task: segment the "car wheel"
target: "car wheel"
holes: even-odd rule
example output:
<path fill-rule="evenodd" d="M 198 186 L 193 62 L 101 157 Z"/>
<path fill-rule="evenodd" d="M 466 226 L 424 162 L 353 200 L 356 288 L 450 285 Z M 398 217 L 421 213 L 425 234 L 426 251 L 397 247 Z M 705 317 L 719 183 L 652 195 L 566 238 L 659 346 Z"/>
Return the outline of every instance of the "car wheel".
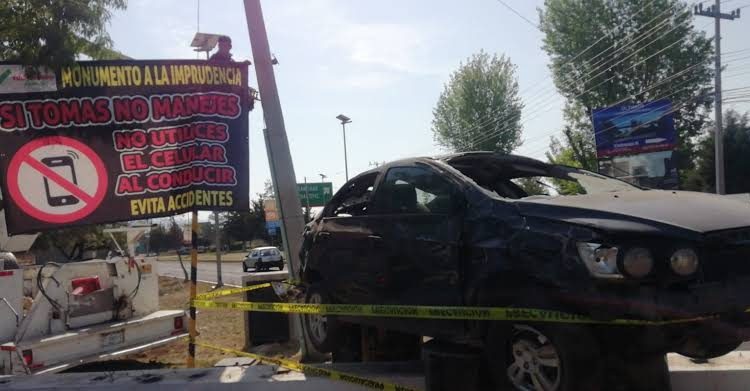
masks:
<path fill-rule="evenodd" d="M 326 315 L 310 314 L 304 315 L 304 323 L 307 335 L 310 341 L 317 351 L 324 353 L 329 353 L 335 348 L 336 344 L 335 339 L 338 337 L 340 326 L 337 319 Z M 322 304 L 331 303 L 330 297 L 320 285 L 314 284 L 308 288 L 306 296 L 306 303 L 313 304 Z"/>
<path fill-rule="evenodd" d="M 279 271 L 283 271 L 284 269 L 284 264 L 283 262 L 278 266 L 279 270 Z"/>
<path fill-rule="evenodd" d="M 598 345 L 591 335 L 583 330 L 565 326 L 557 326 L 547 327 L 516 324 L 491 327 L 487 341 L 486 350 L 489 371 L 492 375 L 497 390 L 515 389 L 520 390 L 568 391 L 577 390 L 594 390 L 601 389 L 600 365 L 597 361 L 598 353 Z"/>

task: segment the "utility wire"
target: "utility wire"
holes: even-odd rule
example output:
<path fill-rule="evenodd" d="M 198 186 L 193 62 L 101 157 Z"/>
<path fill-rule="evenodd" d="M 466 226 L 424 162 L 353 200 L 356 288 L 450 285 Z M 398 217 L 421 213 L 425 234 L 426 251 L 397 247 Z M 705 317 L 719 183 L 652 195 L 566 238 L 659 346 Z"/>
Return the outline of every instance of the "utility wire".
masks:
<path fill-rule="evenodd" d="M 629 110 L 624 111 L 618 115 L 611 118 L 610 121 L 614 122 L 619 119 L 626 117 L 640 109 L 634 108 Z M 526 143 L 525 146 L 531 145 L 539 141 L 544 139 L 546 137 L 554 135 L 555 133 L 559 133 L 561 131 L 554 131 L 547 134 L 535 138 L 533 142 Z M 653 101 L 657 101 L 666 99 L 675 95 L 680 92 L 672 92 L 671 94 L 667 94 L 654 98 Z M 609 127 L 593 132 L 592 137 L 596 138 L 596 135 L 606 132 L 614 128 L 614 125 Z M 644 115 L 655 113 L 661 111 L 661 108 L 655 108 L 648 112 L 644 113 Z M 683 85 L 692 80 L 688 79 L 677 85 Z M 701 94 L 705 95 L 705 90 Z M 542 147 L 543 149 L 548 147 Z"/>
<path fill-rule="evenodd" d="M 642 46 L 633 53 L 614 64 L 605 64 L 610 60 L 600 61 L 596 63 L 593 69 L 576 79 L 569 82 L 567 87 L 569 87 L 574 83 L 582 81 L 587 76 L 602 69 L 599 73 L 592 77 L 592 79 L 601 75 L 609 69 L 623 62 L 654 42 L 671 32 L 690 19 L 679 22 L 668 31 L 662 34 L 644 46 Z M 629 43 L 619 47 L 612 55 L 619 53 L 639 43 L 645 38 L 655 31 L 655 29 L 660 27 L 666 22 L 664 20 L 643 34 L 633 36 Z M 463 132 L 472 132 L 480 128 L 501 120 L 506 120 L 511 117 L 501 118 L 492 118 L 492 117 L 481 123 L 473 126 Z M 648 23 L 652 22 L 656 19 L 673 9 L 675 7 L 670 7 L 658 16 L 650 20 Z M 541 99 L 545 103 L 549 102 L 549 92 Z M 615 45 L 615 43 L 603 51 L 593 57 L 596 58 Z M 463 145 L 472 149 L 476 143 Z M 551 90 L 552 98 L 555 98 L 555 91 Z M 542 107 L 541 103 L 534 106 Z M 504 108 L 500 108 L 496 111 L 504 110 Z M 615 56 L 611 61 L 617 60 Z M 690 13 L 685 11 L 686 15 Z M 646 27 L 648 24 L 644 24 Z M 583 92 L 591 91 L 589 90 Z"/>
<path fill-rule="evenodd" d="M 598 39 L 587 47 L 578 53 L 569 60 L 561 65 L 563 67 L 567 65 L 574 71 L 573 61 L 580 57 L 594 47 L 603 40 L 624 26 L 628 23 L 627 18 L 620 24 L 610 29 Z M 547 80 L 551 79 L 551 75 L 548 74 L 547 76 L 529 88 L 525 89 L 520 92 L 521 96 L 525 91 L 532 91 Z M 554 94 L 554 87 L 551 89 L 547 87 L 534 94 L 531 98 L 527 98 L 526 101 L 529 101 L 541 95 L 543 96 L 547 94 L 546 90 L 551 90 Z M 614 43 L 595 55 L 588 61 L 592 61 L 605 54 L 610 48 L 614 47 L 615 43 Z M 672 8 L 669 8 L 644 24 L 644 26 L 648 26 L 654 21 L 662 16 Z M 629 17 L 630 19 L 634 18 L 647 9 L 647 6 L 641 8 Z M 634 43 L 631 43 L 619 48 L 618 50 L 622 50 Z M 597 67 L 594 67 L 589 73 L 597 70 L 600 62 L 597 62 Z M 503 110 L 505 109 L 499 109 L 493 114 L 497 114 L 497 111 Z M 630 34 L 627 38 L 631 38 Z M 581 77 L 585 77 L 584 73 Z"/>
<path fill-rule="evenodd" d="M 653 54 L 639 61 L 619 73 L 621 74 L 630 70 L 637 66 L 671 48 L 682 41 L 685 37 L 680 37 L 675 41 Z M 469 145 L 473 147 L 508 129 L 509 124 L 506 126 L 472 140 L 472 144 Z M 607 82 L 612 80 L 618 75 L 616 74 L 572 97 L 574 99 L 580 97 Z M 550 110 L 552 108 L 548 108 L 547 110 L 535 112 L 536 116 L 524 120 L 519 126 L 531 120 L 536 118 L 541 114 Z M 629 58 L 633 56 L 631 55 L 617 63 L 617 65 Z M 706 26 L 711 23 L 710 21 Z M 597 78 L 601 73 L 596 76 Z"/>
<path fill-rule="evenodd" d="M 691 66 L 649 86 L 643 90 L 633 95 L 636 96 L 640 95 L 660 85 L 682 76 L 699 66 L 703 65 L 702 62 Z M 676 87 L 682 86 L 688 82 L 694 81 L 694 78 L 688 78 L 675 85 L 671 88 L 672 93 L 667 94 L 654 98 L 650 98 L 651 101 L 655 101 L 665 99 L 673 96 L 679 93 L 681 91 L 675 91 Z M 532 138 L 526 141 L 525 145 L 530 145 L 549 136 L 560 131 L 554 131 L 549 133 Z M 633 97 L 629 96 L 605 107 L 602 109 L 610 108 L 626 102 Z M 632 111 L 625 111 L 619 117 L 615 117 L 612 119 L 617 119 L 629 115 Z"/>
<path fill-rule="evenodd" d="M 472 144 L 465 145 L 471 148 L 475 147 L 477 143 L 485 142 L 485 141 L 506 130 L 507 130 L 510 125 L 506 125 L 505 127 L 495 130 L 489 133 L 484 135 L 485 137 L 480 136 L 475 139 Z M 588 92 L 602 84 L 615 78 L 615 75 L 591 88 L 579 94 L 574 97 L 575 98 L 582 96 L 584 93 Z M 660 52 L 665 50 L 677 43 L 682 39 L 678 39 L 680 40 L 676 41 L 668 47 L 661 50 Z M 523 121 L 521 125 L 529 121 L 530 120 L 538 117 L 538 115 Z M 540 114 L 549 111 L 551 109 L 547 109 L 540 113 L 538 109 L 534 114 Z M 636 65 L 646 61 L 654 56 L 651 56 L 640 62 L 635 64 Z M 613 65 L 613 66 L 618 64 L 627 59 L 627 58 Z M 632 69 L 634 67 L 627 68 L 625 71 Z M 500 120 L 500 118 L 496 118 L 495 121 Z M 633 56 L 631 54 L 628 58 Z M 539 107 L 543 107 L 540 104 Z M 488 124 L 492 122 L 491 120 Z M 486 124 L 481 126 L 486 126 Z M 602 73 L 601 73 L 596 76 L 598 76 Z M 707 23 L 707 25 L 711 23 Z"/>
<path fill-rule="evenodd" d="M 679 103 L 671 109 L 652 121 L 652 122 L 660 119 L 664 117 L 680 110 L 685 106 L 691 102 L 696 100 L 701 97 L 708 95 L 705 93 L 701 93 L 683 101 Z M 546 150 L 549 147 L 545 147 L 538 149 L 527 154 L 530 156 L 532 156 L 539 152 Z M 599 131 L 594 134 L 600 133 Z"/>
<path fill-rule="evenodd" d="M 712 95 L 714 92 L 705 90 L 700 93 L 679 103 L 677 107 L 657 118 L 658 120 L 668 114 L 673 113 L 692 101 L 693 101 L 702 96 L 706 97 Z M 736 91 L 735 94 L 726 99 L 739 99 L 747 97 L 750 97 L 750 86 L 745 86 L 726 90 L 729 91 Z M 610 127 L 594 132 L 594 136 L 607 131 L 614 127 Z M 618 117 L 613 117 L 613 119 L 621 118 L 634 111 L 631 110 L 626 112 Z M 653 109 L 645 114 L 649 114 L 660 111 L 660 109 Z M 663 99 L 668 96 L 664 96 L 656 99 L 657 100 Z M 535 150 L 534 153 L 546 148 L 545 146 L 544 148 Z M 722 102 L 726 100 L 723 98 Z M 649 122 L 655 121 L 653 120 Z"/>
<path fill-rule="evenodd" d="M 574 70 L 573 62 L 612 34 L 627 24 L 628 22 L 626 17 L 623 22 L 618 25 L 611 28 L 597 40 L 575 55 L 564 63 L 563 62 L 562 66 L 568 65 Z M 545 77 L 528 89 L 532 90 L 545 81 L 551 79 L 551 75 L 549 74 Z M 610 45 L 601 52 L 598 53 L 588 61 L 592 61 L 614 46 L 615 45 Z M 641 8 L 629 17 L 630 19 L 634 18 L 647 9 L 647 6 Z M 650 25 L 658 16 L 653 19 L 645 23 L 644 26 Z M 522 92 L 528 91 L 525 88 Z"/>
<path fill-rule="evenodd" d="M 538 25 L 536 24 L 509 5 L 502 0 L 497 0 L 499 3 L 512 12 L 522 19 L 528 24 L 535 28 L 537 30 L 541 31 Z"/>

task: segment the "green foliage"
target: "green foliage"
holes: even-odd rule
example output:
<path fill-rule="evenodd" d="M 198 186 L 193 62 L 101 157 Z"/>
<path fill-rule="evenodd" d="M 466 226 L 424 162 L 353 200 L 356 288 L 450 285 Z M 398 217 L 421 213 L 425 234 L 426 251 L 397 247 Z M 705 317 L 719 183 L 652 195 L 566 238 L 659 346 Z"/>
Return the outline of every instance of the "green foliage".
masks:
<path fill-rule="evenodd" d="M 520 136 L 521 132 L 520 119 L 523 105 L 518 94 L 518 86 L 515 74 L 515 67 L 507 57 L 488 54 L 482 51 L 468 59 L 466 64 L 461 64 L 460 68 L 452 74 L 433 111 L 434 117 L 432 127 L 435 140 L 440 145 L 454 151 L 488 150 L 509 153 L 521 144 Z"/>
<path fill-rule="evenodd" d="M 730 109 L 724 115 L 724 141 L 726 194 L 750 193 L 750 160 L 746 157 L 750 156 L 750 119 L 748 113 L 740 114 Z M 687 173 L 684 180 L 684 187 L 691 190 L 710 192 L 715 192 L 715 153 L 713 136 L 709 134 L 699 142 L 697 170 Z"/>
<path fill-rule="evenodd" d="M 166 227 L 160 224 L 150 230 L 148 237 L 149 237 L 149 250 L 152 252 L 160 252 L 171 249 L 177 249 L 182 246 L 183 238 L 182 230 L 173 218 L 168 227 Z"/>
<path fill-rule="evenodd" d="M 28 65 L 38 65 L 57 68 L 75 61 L 78 55 L 85 54 L 95 59 L 108 59 L 118 57 L 118 53 L 111 50 L 112 42 L 106 30 L 112 11 L 126 8 L 126 0 L 3 0 L 0 5 L 0 59 Z"/>
<path fill-rule="evenodd" d="M 547 186 L 542 182 L 540 178 L 530 177 L 525 178 L 519 178 L 512 181 L 521 188 L 528 196 L 539 195 L 550 195 Z"/>
<path fill-rule="evenodd" d="M 227 213 L 224 229 L 230 240 L 237 241 L 250 241 L 257 238 L 265 239 L 267 236 L 265 225 L 265 212 L 263 206 L 263 198 L 251 201 L 251 207 L 250 211 L 234 212 Z"/>
<path fill-rule="evenodd" d="M 102 226 L 98 225 L 85 226 L 61 229 L 41 233 L 33 245 L 35 249 L 43 250 L 56 249 L 65 256 L 67 261 L 76 260 L 81 260 L 84 251 L 106 248 L 114 248 L 110 237 L 102 232 Z"/>
<path fill-rule="evenodd" d="M 584 166 L 587 164 L 596 164 L 595 158 L 592 160 L 588 155 L 581 155 L 585 150 L 585 140 L 588 140 L 579 132 L 573 132 L 570 128 L 566 128 L 564 132 L 567 144 L 571 147 L 564 147 L 557 139 L 553 139 L 547 157 L 550 163 L 567 166 L 587 169 L 591 170 L 592 167 Z M 585 190 L 577 182 L 552 178 L 553 185 L 559 194 L 566 195 L 585 194 Z M 590 150 L 584 153 L 591 154 Z"/>
<path fill-rule="evenodd" d="M 551 141 L 559 147 L 551 154 L 556 159 L 558 153 L 577 148 L 573 157 L 583 167 L 595 165 L 595 156 L 592 127 L 590 119 L 593 110 L 618 104 L 638 103 L 665 98 L 673 102 L 675 110 L 675 123 L 679 137 L 679 149 L 685 156 L 692 157 L 695 152 L 694 139 L 701 134 L 706 120 L 705 115 L 711 103 L 705 100 L 705 88 L 709 86 L 713 73 L 712 64 L 713 48 L 709 39 L 690 24 L 692 7 L 680 0 L 592 0 L 588 1 L 546 0 L 544 9 L 540 11 L 540 27 L 545 35 L 543 49 L 550 55 L 554 84 L 567 101 L 565 112 L 568 129 L 573 136 Z M 577 145 L 568 144 L 571 140 L 580 141 L 581 137 L 589 139 Z"/>
<path fill-rule="evenodd" d="M 167 232 L 162 225 L 158 225 L 158 226 L 151 229 L 149 233 L 149 249 L 150 251 L 158 253 L 168 248 L 167 241 Z"/>

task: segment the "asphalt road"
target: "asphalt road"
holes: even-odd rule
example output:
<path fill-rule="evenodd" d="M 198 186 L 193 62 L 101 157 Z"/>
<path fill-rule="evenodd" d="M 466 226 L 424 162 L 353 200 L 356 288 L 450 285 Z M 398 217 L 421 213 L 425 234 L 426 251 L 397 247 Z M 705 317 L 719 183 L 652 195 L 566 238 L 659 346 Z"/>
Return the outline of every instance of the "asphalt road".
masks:
<path fill-rule="evenodd" d="M 253 274 L 252 270 L 248 273 L 242 272 L 242 262 L 222 262 L 222 276 L 224 284 L 231 285 L 241 286 L 242 282 L 242 276 L 246 275 Z M 179 278 L 184 278 L 184 274 L 178 261 L 158 261 L 158 275 Z M 217 281 L 216 262 L 198 262 L 198 275 L 197 277 L 199 281 L 214 283 Z M 185 266 L 189 275 L 190 269 L 190 264 L 189 260 L 185 260 Z"/>

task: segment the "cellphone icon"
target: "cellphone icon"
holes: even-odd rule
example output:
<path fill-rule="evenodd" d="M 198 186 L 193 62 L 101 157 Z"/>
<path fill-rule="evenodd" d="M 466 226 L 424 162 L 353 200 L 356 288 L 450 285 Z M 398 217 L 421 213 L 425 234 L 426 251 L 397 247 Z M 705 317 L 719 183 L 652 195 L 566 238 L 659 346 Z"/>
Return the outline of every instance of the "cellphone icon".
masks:
<path fill-rule="evenodd" d="M 63 189 L 63 188 L 54 182 L 50 183 L 47 177 L 43 177 L 48 205 L 55 207 L 73 205 L 79 203 L 79 199 Z M 60 156 L 56 157 L 41 158 L 41 162 L 52 169 L 61 176 L 67 179 L 72 183 L 77 185 L 77 179 L 73 159 L 68 156 Z"/>

